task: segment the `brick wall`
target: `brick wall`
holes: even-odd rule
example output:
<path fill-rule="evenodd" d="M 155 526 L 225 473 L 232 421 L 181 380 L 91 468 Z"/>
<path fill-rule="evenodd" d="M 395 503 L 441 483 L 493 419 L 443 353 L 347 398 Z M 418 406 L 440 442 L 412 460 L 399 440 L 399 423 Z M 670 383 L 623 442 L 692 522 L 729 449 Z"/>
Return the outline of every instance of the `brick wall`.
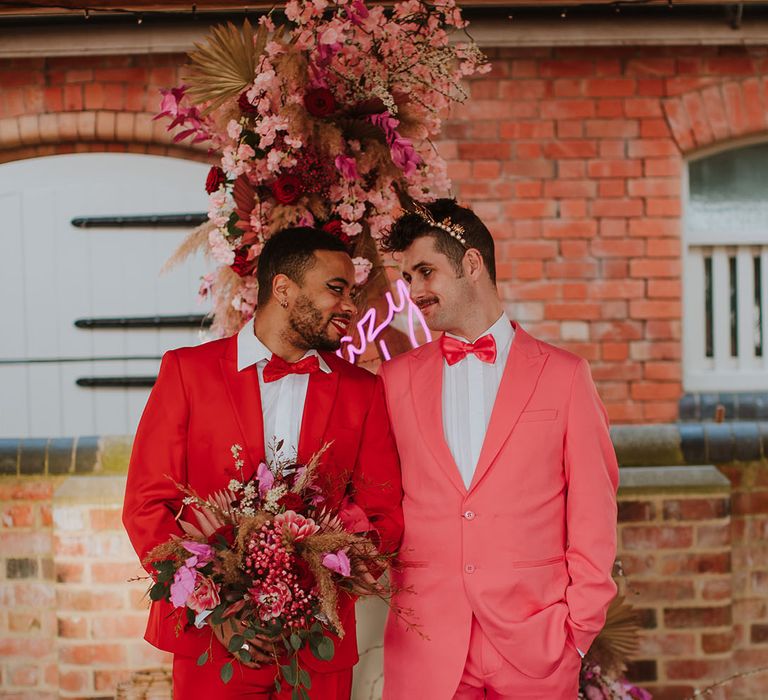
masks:
<path fill-rule="evenodd" d="M 83 697 L 113 697 L 116 683 L 130 676 L 130 670 L 155 666 L 167 661 L 167 657 L 142 640 L 147 615 L 146 583 L 128 581 L 144 574 L 119 522 L 125 478 L 112 476 L 42 477 L 0 478 L 0 697 L 36 700 Z"/>
<path fill-rule="evenodd" d="M 565 345 L 588 359 L 613 422 L 651 422 L 675 420 L 681 389 L 681 182 L 685 156 L 701 148 L 723 146 L 744 137 L 765 135 L 768 100 L 768 50 L 764 47 L 699 47 L 487 49 L 494 71 L 470 83 L 471 101 L 453 112 L 438 147 L 448 161 L 459 199 L 472 204 L 494 233 L 498 246 L 500 288 L 512 314 L 541 337 Z M 86 150 L 119 150 L 205 158 L 205 150 L 171 146 L 162 122 L 152 122 L 159 88 L 177 83 L 182 55 L 148 55 L 13 60 L 0 62 L 0 162 L 39 155 Z"/>

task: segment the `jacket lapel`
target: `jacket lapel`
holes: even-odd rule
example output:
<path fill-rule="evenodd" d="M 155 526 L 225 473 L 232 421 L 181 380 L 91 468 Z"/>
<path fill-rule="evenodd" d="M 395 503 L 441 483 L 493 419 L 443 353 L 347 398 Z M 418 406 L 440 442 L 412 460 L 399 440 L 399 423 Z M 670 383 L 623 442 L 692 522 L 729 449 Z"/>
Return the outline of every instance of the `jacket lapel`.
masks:
<path fill-rule="evenodd" d="M 256 364 L 237 372 L 237 336 L 233 336 L 232 341 L 226 353 L 220 360 L 220 364 L 225 386 L 238 424 L 242 435 L 242 439 L 250 462 L 247 466 L 255 472 L 260 462 L 264 461 L 265 453 L 263 419 L 257 369 Z"/>
<path fill-rule="evenodd" d="M 322 447 L 326 429 L 336 398 L 338 387 L 340 372 L 334 371 L 328 373 L 317 371 L 310 375 L 302 418 L 298 449 L 298 462 L 306 464 L 315 452 Z"/>
<path fill-rule="evenodd" d="M 467 491 L 444 435 L 442 411 L 443 365 L 439 343 L 433 341 L 410 354 L 411 395 L 413 399 L 416 418 L 420 428 L 421 438 L 431 451 L 436 461 L 452 484 L 464 495 Z"/>
<path fill-rule="evenodd" d="M 474 490 L 492 465 L 503 445 L 511 433 L 535 389 L 548 355 L 542 352 L 537 342 L 517 325 L 513 324 L 515 328 L 515 335 L 493 408 L 485 438 L 469 490 Z"/>

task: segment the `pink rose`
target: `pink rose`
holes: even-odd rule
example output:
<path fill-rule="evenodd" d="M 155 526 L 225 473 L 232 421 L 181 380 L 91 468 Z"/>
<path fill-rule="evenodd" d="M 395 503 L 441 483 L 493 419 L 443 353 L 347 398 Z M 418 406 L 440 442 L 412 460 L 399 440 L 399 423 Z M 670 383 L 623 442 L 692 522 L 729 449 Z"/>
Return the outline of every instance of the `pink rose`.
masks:
<path fill-rule="evenodd" d="M 204 576 L 198 576 L 197 583 L 191 595 L 187 598 L 186 605 L 194 611 L 198 613 L 215 608 L 220 602 L 219 591 L 219 587 L 211 578 Z"/>
<path fill-rule="evenodd" d="M 196 570 L 187 566 L 183 566 L 174 574 L 174 579 L 170 586 L 171 602 L 176 608 L 185 606 L 189 597 L 194 590 L 196 581 L 198 574 Z"/>

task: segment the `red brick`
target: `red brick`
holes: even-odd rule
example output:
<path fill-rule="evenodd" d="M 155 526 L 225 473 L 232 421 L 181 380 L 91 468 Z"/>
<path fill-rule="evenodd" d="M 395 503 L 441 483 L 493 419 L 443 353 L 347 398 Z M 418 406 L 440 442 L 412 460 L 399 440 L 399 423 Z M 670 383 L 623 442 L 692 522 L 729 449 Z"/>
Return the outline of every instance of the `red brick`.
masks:
<path fill-rule="evenodd" d="M 628 550 L 649 549 L 681 549 L 690 547 L 693 543 L 693 528 L 689 526 L 676 527 L 652 525 L 637 526 L 623 526 L 621 535 L 623 548 Z"/>
<path fill-rule="evenodd" d="M 665 634 L 655 633 L 651 635 L 641 635 L 638 655 L 642 658 L 653 657 L 691 655 L 696 654 L 697 638 L 695 634 L 669 633 Z M 687 692 L 677 698 L 681 700 L 688 696 Z M 654 698 L 658 698 L 657 689 L 654 688 Z"/>
<path fill-rule="evenodd" d="M 731 77 L 735 75 L 748 76 L 755 74 L 755 66 L 752 57 L 744 55 L 745 56 L 717 56 L 707 58 L 705 62 L 706 67 L 705 72 Z"/>
<path fill-rule="evenodd" d="M 568 261 L 560 262 L 550 261 L 545 263 L 545 277 L 552 279 L 590 279 L 598 277 L 597 263 L 590 261 L 583 262 L 575 261 Z"/>
<path fill-rule="evenodd" d="M 68 669 L 59 671 L 59 686 L 61 690 L 70 693 L 87 693 L 90 689 L 90 684 L 91 674 L 87 671 L 70 670 Z"/>
<path fill-rule="evenodd" d="M 459 157 L 468 160 L 504 160 L 509 158 L 511 154 L 510 145 L 508 142 L 474 142 L 470 143 L 458 143 L 458 149 Z"/>
<path fill-rule="evenodd" d="M 628 191 L 631 196 L 636 197 L 666 197 L 671 198 L 680 196 L 680 178 L 653 178 L 647 177 L 642 179 L 628 181 Z"/>
<path fill-rule="evenodd" d="M 584 134 L 583 122 L 580 118 L 575 120 L 558 120 L 556 123 L 557 133 L 557 137 L 561 139 L 577 139 L 582 138 Z"/>
<path fill-rule="evenodd" d="M 642 200 L 638 199 L 625 198 L 597 199 L 591 200 L 591 212 L 594 217 L 637 217 L 642 215 L 643 211 L 643 207 Z"/>
<path fill-rule="evenodd" d="M 671 157 L 679 154 L 679 150 L 676 144 L 671 139 L 637 139 L 629 143 L 628 154 L 630 158 Z"/>
<path fill-rule="evenodd" d="M 642 97 L 644 98 L 632 97 L 624 100 L 624 112 L 627 117 L 632 118 L 656 118 L 661 117 L 663 113 L 659 99 Z"/>
<path fill-rule="evenodd" d="M 620 99 L 610 99 L 604 98 L 597 101 L 595 116 L 602 119 L 620 119 L 624 116 L 623 107 L 623 101 Z"/>
<path fill-rule="evenodd" d="M 532 139 L 539 138 L 543 139 L 555 137 L 554 121 L 538 120 L 534 122 L 504 121 L 499 122 L 499 133 L 501 138 L 514 140 L 519 139 Z"/>
<path fill-rule="evenodd" d="M 730 625 L 732 620 L 732 614 L 731 605 L 726 606 L 710 607 L 671 608 L 664 610 L 664 620 L 667 627 L 674 628 L 701 627 L 714 627 Z"/>
<path fill-rule="evenodd" d="M 545 148 L 540 143 L 536 142 L 519 142 L 514 145 L 514 153 L 513 157 L 522 160 L 535 160 L 543 157 Z"/>
<path fill-rule="evenodd" d="M 627 234 L 627 220 L 623 218 L 601 218 L 599 221 L 599 232 L 601 237 L 610 238 L 625 238 Z"/>
<path fill-rule="evenodd" d="M 731 134 L 736 135 L 741 135 L 745 133 L 747 129 L 747 122 L 741 87 L 740 83 L 726 83 L 722 87 L 726 115 Z"/>
<path fill-rule="evenodd" d="M 559 179 L 583 178 L 587 175 L 586 161 L 576 160 L 565 160 L 557 162 L 557 175 Z"/>
<path fill-rule="evenodd" d="M 710 573 L 722 574 L 731 572 L 731 559 L 730 552 L 686 554 L 681 552 L 677 554 L 664 556 L 660 563 L 660 567 L 662 575 L 686 575 Z"/>
<path fill-rule="evenodd" d="M 704 107 L 706 111 L 708 122 L 714 138 L 720 140 L 727 138 L 730 134 L 730 127 L 729 127 L 725 104 L 722 92 L 719 86 L 714 86 L 703 89 L 701 93 Z"/>
<path fill-rule="evenodd" d="M 722 600 L 730 598 L 732 594 L 732 586 L 730 577 L 722 579 L 704 579 L 701 583 L 701 593 L 703 600 Z"/>
<path fill-rule="evenodd" d="M 583 97 L 583 84 L 580 79 L 562 78 L 552 81 L 553 93 L 555 97 Z"/>
<path fill-rule="evenodd" d="M 53 494 L 53 490 L 55 482 L 53 480 L 39 481 L 35 479 L 25 479 L 13 479 L 0 481 L 0 501 L 21 500 L 50 500 Z"/>
<path fill-rule="evenodd" d="M 554 201 L 544 199 L 542 200 L 526 200 L 509 203 L 505 205 L 504 210 L 505 216 L 513 218 L 522 218 L 526 219 L 537 218 L 544 218 L 553 216 L 556 211 L 556 205 Z"/>
<path fill-rule="evenodd" d="M 570 139 L 548 143 L 543 151 L 547 158 L 557 159 L 586 158 L 592 158 L 597 156 L 597 145 L 596 141 L 584 140 Z"/>
<path fill-rule="evenodd" d="M 125 649 L 122 645 L 101 643 L 99 644 L 68 644 L 59 648 L 59 657 L 60 663 L 78 666 L 92 666 L 124 664 L 126 659 Z"/>
<path fill-rule="evenodd" d="M 588 138 L 599 138 L 604 139 L 609 138 L 632 139 L 637 137 L 639 133 L 639 126 L 637 120 L 627 119 L 596 119 L 585 121 L 585 133 Z"/>
<path fill-rule="evenodd" d="M 682 373 L 679 363 L 671 362 L 646 362 L 644 366 L 644 379 L 659 381 L 667 381 L 680 382 L 682 379 Z"/>
<path fill-rule="evenodd" d="M 692 133 L 697 146 L 702 146 L 711 142 L 714 138 L 702 96 L 698 91 L 684 95 L 682 98 L 684 107 L 686 111 L 691 128 Z"/>
<path fill-rule="evenodd" d="M 608 79 L 589 79 L 585 81 L 585 91 L 588 96 L 595 97 L 629 97 L 635 94 L 636 84 L 634 79 L 624 78 L 610 78 Z"/>
<path fill-rule="evenodd" d="M 543 77 L 552 77 L 556 78 L 563 77 L 580 77 L 589 76 L 594 74 L 594 65 L 592 61 L 560 60 L 543 60 L 539 62 L 539 74 Z"/>
<path fill-rule="evenodd" d="M 642 361 L 653 360 L 679 360 L 681 356 L 681 346 L 679 342 L 641 341 L 635 341 L 631 343 L 630 354 L 634 360 Z"/>
<path fill-rule="evenodd" d="M 642 219 L 632 219 L 629 223 L 629 233 L 631 236 L 644 237 L 678 237 L 680 232 L 680 222 L 676 219 L 662 219 L 644 218 Z"/>
<path fill-rule="evenodd" d="M 598 178 L 605 177 L 613 178 L 620 177 L 637 177 L 641 175 L 642 169 L 642 164 L 640 160 L 632 159 L 604 159 L 589 161 L 587 169 L 589 176 Z"/>
<path fill-rule="evenodd" d="M 556 257 L 558 249 L 557 243 L 545 241 L 519 241 L 514 243 L 507 243 L 503 244 L 502 250 L 504 258 L 528 258 L 543 259 Z"/>
<path fill-rule="evenodd" d="M 744 81 L 742 86 L 746 116 L 746 127 L 747 131 L 752 132 L 760 131 L 764 129 L 766 125 L 766 119 L 765 108 L 763 104 L 760 87 L 760 82 L 754 77 Z"/>
<path fill-rule="evenodd" d="M 43 639 L 31 637 L 12 637 L 10 638 L 0 638 L 0 658 L 17 657 L 36 658 L 43 657 L 54 650 L 55 639 Z"/>
<path fill-rule="evenodd" d="M 88 636 L 88 628 L 87 619 L 82 616 L 68 616 L 63 614 L 58 617 L 57 623 L 58 637 L 66 639 L 86 639 Z"/>
<path fill-rule="evenodd" d="M 701 525 L 697 527 L 696 536 L 696 545 L 703 548 L 721 548 L 725 546 L 729 546 L 731 541 L 731 536 L 730 523 L 723 525 Z"/>
<path fill-rule="evenodd" d="M 662 238 L 649 238 L 646 243 L 646 255 L 649 257 L 674 257 L 681 255 L 681 244 L 679 240 Z"/>
<path fill-rule="evenodd" d="M 621 197 L 625 197 L 627 193 L 626 186 L 626 181 L 621 179 L 602 179 L 598 181 L 598 194 L 600 198 Z"/>
<path fill-rule="evenodd" d="M 656 259 L 635 259 L 630 261 L 630 273 L 631 277 L 648 278 L 669 277 L 676 278 L 680 278 L 681 267 L 681 263 L 679 259 L 666 259 L 658 258 Z"/>
<path fill-rule="evenodd" d="M 628 357 L 628 349 L 629 347 L 627 343 L 604 342 L 601 347 L 601 356 L 604 361 L 625 361 Z M 612 397 L 605 396 L 606 400 Z"/>
<path fill-rule="evenodd" d="M 702 635 L 702 648 L 705 654 L 720 654 L 730 652 L 733 647 L 734 641 L 734 636 L 733 632 L 724 632 L 722 633 L 711 633 Z"/>
<path fill-rule="evenodd" d="M 646 209 L 645 213 L 649 216 L 654 217 L 679 217 L 681 214 L 681 201 L 677 198 L 648 198 L 646 201 Z"/>
<path fill-rule="evenodd" d="M 595 101 L 586 99 L 563 99 L 559 100 L 543 100 L 539 102 L 540 115 L 546 119 L 577 119 L 593 117 L 595 114 Z"/>
<path fill-rule="evenodd" d="M 634 382 L 631 387 L 631 395 L 634 400 L 643 400 L 678 399 L 682 393 L 680 382 L 645 381 L 640 382 Z"/>
<path fill-rule="evenodd" d="M 561 199 L 558 205 L 559 215 L 562 219 L 571 220 L 585 219 L 587 216 L 587 199 Z"/>
<path fill-rule="evenodd" d="M 593 303 L 550 303 L 545 305 L 545 317 L 552 320 L 587 320 L 591 319 L 595 320 L 600 318 L 600 305 Z"/>
<path fill-rule="evenodd" d="M 80 611 L 119 610 L 124 607 L 124 596 L 122 591 L 99 591 L 95 590 L 85 591 L 78 591 L 59 589 L 56 593 L 57 607 L 59 611 Z"/>
<path fill-rule="evenodd" d="M 682 293 L 680 280 L 654 280 L 648 280 L 648 298 L 652 299 L 657 298 L 662 298 L 679 299 Z"/>
<path fill-rule="evenodd" d="M 642 410 L 643 418 L 646 423 L 668 423 L 675 422 L 678 417 L 678 407 L 676 401 L 668 400 L 670 401 L 644 401 L 642 404 Z"/>
<path fill-rule="evenodd" d="M 649 139 L 668 138 L 671 136 L 668 123 L 662 118 L 654 119 L 649 118 L 640 120 L 640 137 L 644 139 Z"/>
<path fill-rule="evenodd" d="M 544 183 L 544 196 L 549 197 L 561 198 L 564 197 L 594 197 L 596 190 L 596 185 L 594 181 L 590 180 L 551 180 Z"/>
<path fill-rule="evenodd" d="M 695 596 L 694 581 L 657 580 L 645 581 L 638 579 L 630 583 L 631 590 L 633 595 L 633 605 L 647 605 L 648 603 L 692 600 Z"/>
<path fill-rule="evenodd" d="M 571 221 L 549 220 L 544 221 L 542 227 L 542 235 L 546 238 L 593 238 L 596 234 L 597 226 L 595 220 L 587 219 L 588 220 Z"/>

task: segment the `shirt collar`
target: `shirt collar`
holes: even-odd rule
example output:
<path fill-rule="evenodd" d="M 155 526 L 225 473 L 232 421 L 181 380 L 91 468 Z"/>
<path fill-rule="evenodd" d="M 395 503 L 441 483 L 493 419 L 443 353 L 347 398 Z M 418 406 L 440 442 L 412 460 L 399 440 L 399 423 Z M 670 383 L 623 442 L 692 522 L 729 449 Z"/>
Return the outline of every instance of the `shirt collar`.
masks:
<path fill-rule="evenodd" d="M 497 350 L 497 358 L 505 352 L 509 347 L 514 337 L 514 329 L 506 313 L 502 312 L 499 318 L 485 331 L 478 336 L 479 338 L 489 334 L 493 335 Z M 446 333 L 447 336 L 453 337 L 465 342 L 471 342 L 465 338 L 450 333 Z"/>
<path fill-rule="evenodd" d="M 238 334 L 237 341 L 237 370 L 241 371 L 246 368 L 263 361 L 268 361 L 273 355 L 272 351 L 257 337 L 253 331 L 253 323 L 250 322 L 245 324 Z M 326 373 L 331 373 L 331 369 L 327 363 L 315 349 L 309 349 L 301 359 L 311 356 L 317 356 L 320 369 Z"/>

